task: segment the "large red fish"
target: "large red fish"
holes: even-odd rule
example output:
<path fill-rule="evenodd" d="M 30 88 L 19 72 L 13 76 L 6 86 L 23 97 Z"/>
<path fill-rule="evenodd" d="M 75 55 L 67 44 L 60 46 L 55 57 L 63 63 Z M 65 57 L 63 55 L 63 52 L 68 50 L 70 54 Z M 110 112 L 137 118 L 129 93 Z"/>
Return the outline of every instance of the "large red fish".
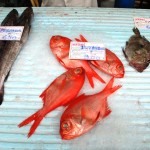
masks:
<path fill-rule="evenodd" d="M 63 140 L 69 140 L 77 137 L 87 132 L 95 126 L 97 122 L 103 119 L 111 113 L 111 111 L 108 105 L 107 101 L 107 97 L 111 94 L 117 90 L 121 87 L 120 85 L 112 87 L 114 80 L 114 76 L 109 82 L 105 88 L 100 92 L 96 94 L 92 95 L 85 95 L 83 94 L 75 99 L 67 108 L 64 112 L 61 118 L 60 125 L 60 134 Z"/>
<path fill-rule="evenodd" d="M 40 123 L 45 116 L 50 112 L 60 106 L 66 106 L 71 100 L 75 98 L 82 87 L 84 83 L 85 77 L 85 73 L 83 68 L 82 67 L 78 67 L 78 68 L 71 69 L 61 75 L 54 80 L 44 91 L 40 96 L 42 98 L 43 102 L 43 107 L 35 113 L 26 119 L 21 123 L 17 126 L 21 127 L 26 125 L 33 121 L 34 121 L 32 125 L 28 134 L 28 138 L 29 137 L 33 134 Z"/>
<path fill-rule="evenodd" d="M 107 74 L 108 74 L 117 78 L 123 78 L 124 76 L 124 67 L 121 61 L 113 52 L 106 48 L 105 51 L 106 49 L 106 58 L 105 62 L 104 60 L 91 60 L 90 63 L 100 70 L 106 73 Z M 81 35 L 80 34 L 80 39 L 75 38 L 77 42 L 78 41 L 83 42 L 89 42 Z"/>
<path fill-rule="evenodd" d="M 72 68 L 79 67 L 83 67 L 84 69 L 91 86 L 94 87 L 93 79 L 92 78 L 94 77 L 103 83 L 105 83 L 105 81 L 94 71 L 86 60 L 73 60 L 69 59 L 69 55 L 70 45 L 71 39 L 69 39 L 69 38 L 58 35 L 56 36 L 52 36 L 52 38 L 50 40 L 50 48 L 52 52 L 60 63 L 67 69 Z"/>

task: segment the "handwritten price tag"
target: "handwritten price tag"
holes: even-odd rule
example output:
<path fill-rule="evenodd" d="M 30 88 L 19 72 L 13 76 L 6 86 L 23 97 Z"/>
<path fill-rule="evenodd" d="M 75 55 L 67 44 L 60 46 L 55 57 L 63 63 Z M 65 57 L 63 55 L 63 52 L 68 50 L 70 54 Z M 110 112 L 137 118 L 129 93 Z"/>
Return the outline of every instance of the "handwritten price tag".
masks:
<path fill-rule="evenodd" d="M 24 27 L 25 26 L 0 26 L 0 40 L 15 40 L 19 41 L 21 38 Z"/>
<path fill-rule="evenodd" d="M 77 59 L 92 60 L 105 60 L 105 48 L 103 44 L 101 43 L 85 42 L 71 42 L 70 46 L 69 59 Z"/>
<path fill-rule="evenodd" d="M 135 25 L 137 28 L 148 29 L 150 30 L 150 18 L 141 18 L 135 17 L 134 20 Z"/>

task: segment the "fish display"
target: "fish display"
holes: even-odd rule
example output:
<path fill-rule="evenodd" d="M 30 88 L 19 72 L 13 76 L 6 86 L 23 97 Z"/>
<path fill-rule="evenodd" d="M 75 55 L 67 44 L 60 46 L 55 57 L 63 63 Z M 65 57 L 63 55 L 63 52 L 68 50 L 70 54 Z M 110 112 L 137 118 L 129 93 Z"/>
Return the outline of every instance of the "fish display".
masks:
<path fill-rule="evenodd" d="M 71 39 L 69 39 L 69 38 L 58 35 L 54 36 L 52 36 L 50 40 L 50 48 L 52 52 L 56 58 L 60 63 L 63 66 L 67 69 L 78 67 L 83 67 L 85 71 L 87 77 L 92 88 L 93 87 L 94 87 L 93 77 L 97 79 L 103 83 L 105 83 L 105 82 L 91 67 L 88 62 L 89 61 L 83 60 L 78 60 L 69 59 L 69 55 L 70 45 Z"/>
<path fill-rule="evenodd" d="M 0 103 L 2 103 L 3 99 L 4 90 L 3 89 L 3 85 L 6 78 L 12 66 L 20 51 L 22 47 L 26 42 L 28 38 L 30 30 L 32 17 L 33 17 L 33 9 L 31 8 L 26 8 L 17 21 L 17 26 L 24 26 L 24 30 L 22 34 L 21 40 L 19 41 L 8 41 L 6 45 L 4 47 L 2 51 L 0 62 Z"/>
<path fill-rule="evenodd" d="M 73 102 L 68 106 L 64 112 L 61 117 L 60 124 L 60 134 L 62 139 L 67 140 L 73 139 L 80 136 L 85 133 L 92 129 L 96 124 L 96 123 L 100 121 L 106 117 L 111 113 L 111 111 L 108 105 L 107 99 L 109 95 L 110 95 L 120 88 L 121 88 L 121 85 L 115 86 L 113 88 L 114 77 L 112 77 L 112 78 L 108 83 L 104 89 L 100 92 L 96 94 L 92 95 L 87 95 L 83 94 L 73 100 Z"/>
<path fill-rule="evenodd" d="M 125 73 L 123 64 L 119 58 L 110 50 L 106 48 L 105 51 L 106 49 L 106 60 L 90 60 L 89 62 L 98 69 L 106 73 L 107 74 L 108 74 L 117 78 L 122 78 L 124 77 L 124 73 Z M 80 39 L 76 38 L 75 39 L 76 41 L 83 42 L 88 42 L 86 38 L 84 36 L 80 35 Z"/>
<path fill-rule="evenodd" d="M 129 63 L 129 65 L 136 69 L 138 72 L 142 72 L 149 66 L 150 60 L 150 43 L 145 37 L 141 35 L 139 30 L 137 29 L 139 28 L 133 28 L 134 35 L 132 35 L 126 43 L 125 49 L 123 49 L 123 52 L 125 57 Z"/>
<path fill-rule="evenodd" d="M 43 102 L 43 107 L 35 113 L 26 119 L 21 123 L 17 126 L 21 127 L 26 125 L 33 121 L 34 121 L 32 125 L 28 134 L 28 137 L 30 137 L 35 131 L 38 126 L 42 120 L 47 114 L 55 109 L 60 106 L 65 106 L 67 105 L 75 98 L 82 87 L 84 83 L 85 77 L 85 72 L 83 68 L 82 67 L 78 67 L 76 68 L 70 69 L 55 79 L 44 91 L 40 96 L 42 98 Z"/>

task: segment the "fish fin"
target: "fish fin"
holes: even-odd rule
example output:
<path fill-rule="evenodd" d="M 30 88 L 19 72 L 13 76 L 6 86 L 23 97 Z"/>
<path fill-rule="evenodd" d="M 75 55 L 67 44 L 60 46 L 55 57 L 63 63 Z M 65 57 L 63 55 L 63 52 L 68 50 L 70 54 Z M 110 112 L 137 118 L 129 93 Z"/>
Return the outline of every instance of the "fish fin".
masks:
<path fill-rule="evenodd" d="M 61 65 L 65 67 L 67 69 L 69 69 L 61 59 L 56 55 L 55 56 Z"/>
<path fill-rule="evenodd" d="M 39 125 L 43 118 L 43 116 L 41 116 L 37 118 L 34 122 L 30 129 L 29 133 L 28 134 L 28 138 L 34 133 L 36 129 Z"/>
<path fill-rule="evenodd" d="M 104 105 L 103 107 L 105 108 L 105 113 L 103 114 L 103 118 L 107 117 L 111 112 L 111 110 L 108 105 L 107 98 L 105 98 Z"/>
<path fill-rule="evenodd" d="M 106 112 L 104 116 L 105 117 L 109 116 L 109 115 L 112 111 L 111 110 L 108 106 Z"/>
<path fill-rule="evenodd" d="M 66 83 L 66 77 L 64 77 L 64 79 L 62 81 L 61 88 L 60 86 L 60 91 L 62 91 Z"/>
<path fill-rule="evenodd" d="M 99 113 L 99 118 L 98 116 L 97 121 L 100 121 L 104 118 L 108 116 L 109 116 L 109 115 L 111 112 L 111 110 L 108 105 L 107 98 L 103 99 L 104 100 L 104 104 L 103 102 L 101 109 Z"/>
<path fill-rule="evenodd" d="M 46 94 L 50 87 L 56 82 L 57 82 L 57 80 L 61 79 L 59 77 L 57 78 L 45 89 L 39 97 L 42 98 L 43 103 L 45 103 L 46 99 Z M 64 76 L 63 75 L 64 79 L 63 77 L 60 85 L 61 85 L 60 87 L 59 85 L 60 91 L 64 88 L 66 81 L 66 77 Z"/>
<path fill-rule="evenodd" d="M 86 105 L 85 107 L 84 103 L 81 109 L 81 114 L 83 121 L 85 117 L 86 121 L 87 119 L 89 123 L 90 122 L 91 124 L 95 124 L 93 123 L 97 122 L 98 119 L 100 115 L 100 112 L 97 113 L 95 110 L 90 107 L 89 107 Z"/>
<path fill-rule="evenodd" d="M 76 38 L 74 39 L 78 42 L 82 42 L 80 39 Z"/>
<path fill-rule="evenodd" d="M 134 33 L 140 37 L 141 35 L 140 36 L 140 31 L 138 30 L 139 29 L 134 27 L 133 30 Z"/>
<path fill-rule="evenodd" d="M 112 77 L 103 90 L 104 91 L 112 88 L 113 86 L 114 81 L 114 77 Z"/>
<path fill-rule="evenodd" d="M 91 66 L 88 64 L 89 65 L 89 69 L 87 68 L 85 70 L 86 71 L 86 74 L 89 81 L 89 82 L 92 88 L 94 88 L 94 83 L 93 83 L 93 79 L 92 78 L 94 77 L 103 83 L 105 83 L 105 81 L 91 68 Z M 80 42 L 88 42 L 83 35 L 80 35 L 80 39 L 75 38 L 76 41 L 80 41 Z M 82 39 L 80 40 L 80 39 Z"/>
<path fill-rule="evenodd" d="M 99 67 L 99 65 L 96 60 L 91 60 L 90 63 L 91 64 L 94 66 L 97 67 Z M 91 62 L 92 62 L 93 63 L 91 63 Z"/>
<path fill-rule="evenodd" d="M 116 91 L 122 87 L 123 86 L 119 85 L 112 87 L 114 81 L 114 77 L 111 78 L 111 79 L 103 90 L 97 94 L 101 94 L 102 95 L 101 100 L 105 100 L 105 98 L 106 98 Z M 103 97 L 103 98 L 102 99 L 102 97 Z"/>
<path fill-rule="evenodd" d="M 123 53 L 125 57 L 126 59 L 127 57 L 127 56 L 125 52 L 124 48 L 122 48 Z"/>
<path fill-rule="evenodd" d="M 121 85 L 117 85 L 119 86 L 114 86 L 114 87 L 110 89 L 110 94 L 114 93 L 116 91 L 122 87 Z"/>
<path fill-rule="evenodd" d="M 45 111 L 42 109 L 39 110 L 35 113 L 26 119 L 18 125 L 19 128 L 28 124 L 33 121 L 35 122 L 33 123 L 28 134 L 28 138 L 33 134 L 38 126 L 45 115 Z"/>
<path fill-rule="evenodd" d="M 80 35 L 80 39 L 76 38 L 74 39 L 78 42 L 88 42 L 84 36 L 82 35 Z"/>
<path fill-rule="evenodd" d="M 92 116 L 93 112 L 91 112 L 90 108 L 89 108 L 86 106 L 82 106 L 81 111 L 82 120 L 86 119 L 87 121 L 88 119 L 88 123 L 89 121 L 92 125 L 93 123 L 95 120 L 95 118 L 93 121 L 94 116 L 93 115 Z"/>
<path fill-rule="evenodd" d="M 93 77 L 94 77 L 100 81 L 100 82 L 105 83 L 105 81 L 94 71 L 91 67 L 90 70 L 86 69 L 85 71 L 90 84 L 92 88 L 94 88 Z"/>
<path fill-rule="evenodd" d="M 38 110 L 37 112 L 33 114 L 29 117 L 23 121 L 18 125 L 19 128 L 24 126 L 28 124 L 34 120 L 37 116 L 37 115 L 39 112 Z"/>
<path fill-rule="evenodd" d="M 88 40 L 82 35 L 80 35 L 80 38 L 82 42 L 88 42 Z"/>

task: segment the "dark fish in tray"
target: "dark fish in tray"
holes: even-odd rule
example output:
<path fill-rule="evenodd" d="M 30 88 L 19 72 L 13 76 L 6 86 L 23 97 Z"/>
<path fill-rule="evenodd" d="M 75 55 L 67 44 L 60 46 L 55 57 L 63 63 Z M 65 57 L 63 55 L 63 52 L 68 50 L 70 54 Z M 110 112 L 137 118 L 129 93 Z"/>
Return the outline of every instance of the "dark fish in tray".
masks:
<path fill-rule="evenodd" d="M 9 12 L 9 13 L 1 23 L 1 26 L 10 26 L 18 24 L 17 23 L 18 15 L 18 11 L 15 9 L 14 9 Z"/>
<path fill-rule="evenodd" d="M 17 24 L 18 16 L 18 11 L 15 9 L 14 9 L 10 11 L 3 21 L 2 20 L 1 26 L 15 26 Z M 0 58 L 2 53 L 4 53 L 2 51 L 4 46 L 6 42 L 7 41 L 4 41 L 0 40 Z"/>
<path fill-rule="evenodd" d="M 5 81 L 8 74 L 14 62 L 20 51 L 22 47 L 26 42 L 27 41 L 30 30 L 32 17 L 33 17 L 33 9 L 31 8 L 26 8 L 19 18 L 18 21 L 17 26 L 24 26 L 24 30 L 20 41 L 8 41 L 4 48 L 2 56 L 0 60 L 0 104 L 1 104 L 3 100 L 3 96 L 4 92 L 3 89 L 4 81 Z"/>
<path fill-rule="evenodd" d="M 134 31 L 135 35 L 133 35 L 130 37 L 128 42 L 126 42 L 126 46 L 123 50 L 124 55 L 129 63 L 129 65 L 136 69 L 139 72 L 143 72 L 148 66 L 150 62 L 150 42 L 143 36 L 141 36 L 140 32 L 137 28 L 133 28 L 133 33 Z"/>

